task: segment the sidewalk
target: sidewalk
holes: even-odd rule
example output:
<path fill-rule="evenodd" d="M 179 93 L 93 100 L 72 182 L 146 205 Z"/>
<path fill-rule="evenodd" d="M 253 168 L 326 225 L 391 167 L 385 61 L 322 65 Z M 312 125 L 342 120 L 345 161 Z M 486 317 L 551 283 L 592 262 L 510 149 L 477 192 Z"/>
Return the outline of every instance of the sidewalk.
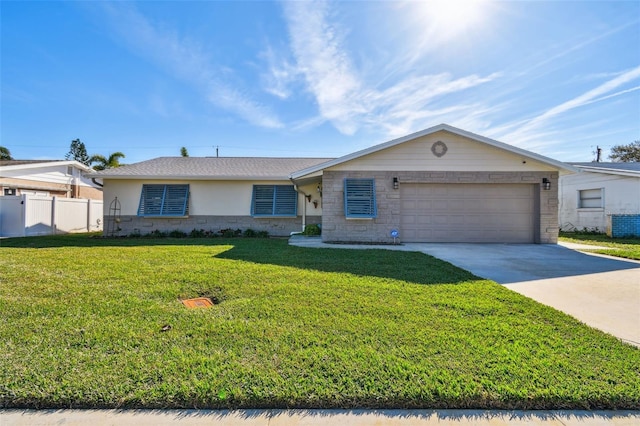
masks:
<path fill-rule="evenodd" d="M 467 410 L 236 410 L 232 411 L 226 410 L 0 410 L 0 426 L 18 426 L 63 425 L 67 426 L 86 425 L 96 426 L 119 425 L 154 426 L 172 425 L 191 426 L 197 425 L 248 426 L 258 425 L 277 426 L 291 426 L 295 425 L 314 426 L 326 425 L 357 426 L 373 425 L 380 426 L 436 425 L 443 426 L 477 425 L 482 426 L 519 425 L 533 426 L 537 425 L 556 426 L 582 425 L 587 426 L 636 426 L 640 424 L 640 411 L 507 411 Z"/>

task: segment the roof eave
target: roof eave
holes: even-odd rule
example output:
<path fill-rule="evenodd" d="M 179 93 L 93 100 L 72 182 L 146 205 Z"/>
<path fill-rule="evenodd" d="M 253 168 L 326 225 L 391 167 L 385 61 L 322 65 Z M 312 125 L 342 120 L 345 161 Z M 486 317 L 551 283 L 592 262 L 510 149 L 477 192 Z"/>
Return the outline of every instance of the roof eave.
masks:
<path fill-rule="evenodd" d="M 289 181 L 289 176 L 210 176 L 176 175 L 112 175 L 92 174 L 87 177 L 114 180 L 161 180 L 165 181 L 174 180 L 205 181 L 269 181 L 276 180 Z"/>
<path fill-rule="evenodd" d="M 626 176 L 635 177 L 640 177 L 640 171 L 614 169 L 599 167 L 584 166 L 580 165 L 581 166 L 573 166 L 582 172 L 591 172 L 605 174 L 610 174 Z"/>
<path fill-rule="evenodd" d="M 86 165 L 75 160 L 65 160 L 61 161 L 46 161 L 34 163 L 16 165 L 2 166 L 2 170 L 14 170 L 29 169 L 46 167 L 59 166 L 65 166 L 72 165 L 86 172 L 93 171 L 92 167 L 86 166 Z"/>

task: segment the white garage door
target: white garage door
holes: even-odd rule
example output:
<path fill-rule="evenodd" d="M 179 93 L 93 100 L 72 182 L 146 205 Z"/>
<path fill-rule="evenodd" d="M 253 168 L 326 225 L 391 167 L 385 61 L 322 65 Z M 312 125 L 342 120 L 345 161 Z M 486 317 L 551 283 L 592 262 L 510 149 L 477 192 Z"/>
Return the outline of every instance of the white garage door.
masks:
<path fill-rule="evenodd" d="M 528 184 L 410 184 L 402 183 L 401 188 L 401 240 L 405 242 L 482 242 L 505 243 L 534 243 L 534 230 L 535 186 Z"/>

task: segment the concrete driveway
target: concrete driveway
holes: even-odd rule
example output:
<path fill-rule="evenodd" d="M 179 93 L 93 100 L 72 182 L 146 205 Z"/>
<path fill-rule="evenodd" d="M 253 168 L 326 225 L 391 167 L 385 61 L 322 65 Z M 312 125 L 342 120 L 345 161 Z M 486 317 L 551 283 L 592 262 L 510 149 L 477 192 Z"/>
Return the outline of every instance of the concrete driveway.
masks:
<path fill-rule="evenodd" d="M 491 279 L 512 290 L 564 312 L 593 327 L 611 334 L 633 345 L 640 346 L 640 262 L 583 253 L 560 245 L 474 244 L 405 244 L 415 249 L 451 263 L 480 277 Z"/>
<path fill-rule="evenodd" d="M 611 334 L 629 343 L 640 347 L 640 262 L 584 253 L 559 245 L 510 244 L 408 243 L 396 246 L 323 244 L 319 238 L 292 238 L 289 244 L 307 247 L 328 247 L 361 249 L 372 248 L 422 252 L 451 263 L 478 276 L 495 281 L 510 289 L 568 314 L 588 325 Z"/>

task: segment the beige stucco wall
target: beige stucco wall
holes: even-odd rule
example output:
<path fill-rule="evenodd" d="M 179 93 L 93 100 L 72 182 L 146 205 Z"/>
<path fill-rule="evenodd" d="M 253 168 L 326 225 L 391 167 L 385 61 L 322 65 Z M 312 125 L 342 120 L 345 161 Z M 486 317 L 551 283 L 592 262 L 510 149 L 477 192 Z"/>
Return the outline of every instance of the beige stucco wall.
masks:
<path fill-rule="evenodd" d="M 443 171 L 514 171 L 518 172 L 541 171 L 556 171 L 558 170 L 546 164 L 461 136 L 444 131 L 440 131 L 347 162 L 327 169 L 334 171 L 356 170 L 365 171 L 383 171 L 387 170 L 404 171 L 418 171 L 422 170 Z M 446 144 L 448 150 L 441 158 L 434 155 L 431 150 L 434 143 L 440 141 Z"/>
<path fill-rule="evenodd" d="M 290 185 L 290 181 L 187 181 L 165 180 L 126 180 L 106 179 L 104 189 L 105 213 L 113 199 L 117 197 L 120 202 L 122 215 L 136 215 L 139 203 L 143 184 L 190 184 L 189 215 L 230 216 L 250 216 L 253 186 L 255 184 Z M 309 215 L 321 215 L 322 211 L 321 202 L 315 208 L 312 202 L 320 200 L 316 185 L 299 186 L 299 191 L 312 195 L 311 202 L 307 201 L 301 193 L 298 197 L 298 215 L 302 216 L 304 206 Z"/>
<path fill-rule="evenodd" d="M 253 184 L 291 185 L 291 181 L 188 181 L 166 180 L 128 180 L 106 179 L 104 189 L 104 211 L 105 221 L 109 219 L 111 203 L 117 197 L 120 203 L 120 220 L 115 235 L 128 235 L 134 233 L 146 234 L 156 230 L 168 232 L 175 230 L 189 232 L 194 229 L 201 229 L 214 232 L 228 228 L 245 230 L 249 228 L 259 231 L 264 230 L 273 236 L 286 236 L 293 232 L 301 232 L 304 224 L 321 224 L 322 205 L 320 195 L 317 189 L 317 183 L 299 187 L 297 217 L 251 217 L 251 210 Z M 143 184 L 190 184 L 189 211 L 188 217 L 177 218 L 161 217 L 138 217 L 137 212 Z M 311 200 L 307 199 L 304 194 L 311 194 Z M 110 229 L 105 226 L 105 233 Z"/>

